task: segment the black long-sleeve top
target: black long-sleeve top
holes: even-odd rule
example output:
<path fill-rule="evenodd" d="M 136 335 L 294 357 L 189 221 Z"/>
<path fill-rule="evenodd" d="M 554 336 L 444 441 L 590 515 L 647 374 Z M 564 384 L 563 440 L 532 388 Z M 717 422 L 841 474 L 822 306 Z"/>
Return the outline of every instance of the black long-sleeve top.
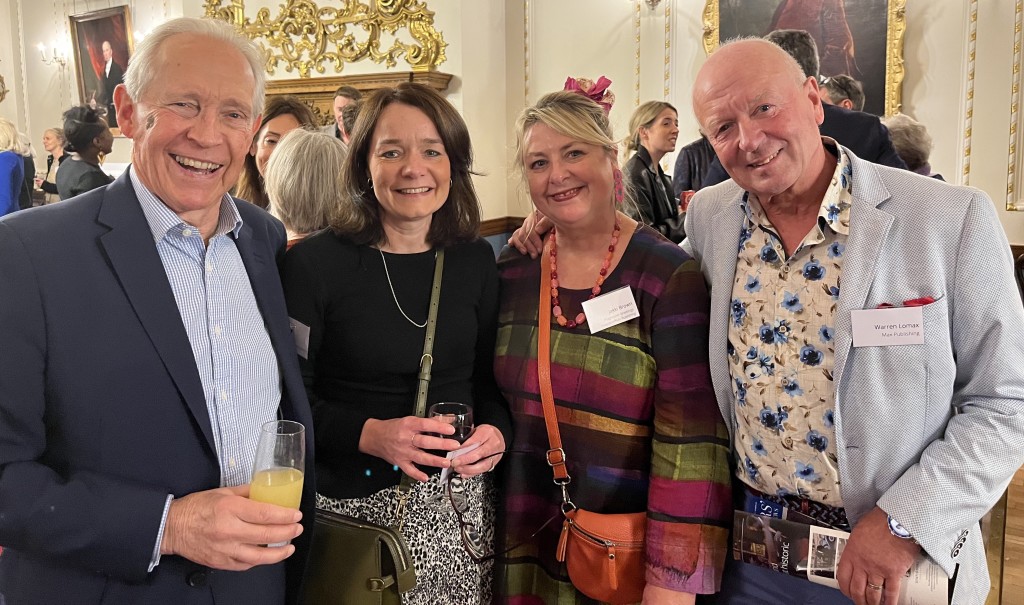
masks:
<path fill-rule="evenodd" d="M 379 249 L 356 244 L 327 230 L 307 238 L 288 251 L 282 265 L 282 276 L 290 318 L 309 327 L 308 357 L 299 360 L 313 412 L 318 492 L 333 498 L 363 497 L 400 482 L 401 472 L 384 460 L 357 451 L 360 435 L 367 418 L 390 419 L 412 415 L 425 330 L 412 325 L 399 311 L 388 283 Z M 475 425 L 492 424 L 501 431 L 507 444 L 513 443 L 508 407 L 493 378 L 493 360 L 498 304 L 498 277 L 492 248 L 483 240 L 448 247 L 446 252 L 433 355 L 432 377 L 426 404 L 450 400 L 473 405 Z M 434 269 L 434 251 L 421 254 L 384 254 L 396 297 L 405 313 L 418 324 L 426 321 Z"/>

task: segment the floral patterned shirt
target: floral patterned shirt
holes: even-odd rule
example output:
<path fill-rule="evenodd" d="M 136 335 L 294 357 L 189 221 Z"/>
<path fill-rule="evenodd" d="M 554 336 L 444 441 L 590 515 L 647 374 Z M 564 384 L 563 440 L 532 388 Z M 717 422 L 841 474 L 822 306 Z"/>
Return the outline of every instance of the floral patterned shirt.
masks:
<path fill-rule="evenodd" d="M 769 494 L 798 496 L 835 506 L 842 506 L 833 421 L 834 399 L 833 367 L 834 361 L 833 327 L 844 251 L 849 231 L 852 167 L 847 154 L 831 149 L 838 157 L 835 173 L 821 204 L 817 222 L 788 259 L 778 236 L 755 197 L 745 194 L 743 204 L 746 215 L 740 236 L 730 321 L 728 348 L 736 415 L 735 447 L 738 457 L 737 477 L 753 488 Z M 835 143 L 825 138 L 826 149 Z"/>

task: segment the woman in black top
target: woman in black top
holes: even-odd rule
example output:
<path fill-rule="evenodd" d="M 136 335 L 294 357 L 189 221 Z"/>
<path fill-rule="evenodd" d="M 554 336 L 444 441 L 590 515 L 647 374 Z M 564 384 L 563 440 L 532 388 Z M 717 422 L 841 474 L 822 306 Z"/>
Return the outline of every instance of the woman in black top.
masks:
<path fill-rule="evenodd" d="M 490 474 L 511 437 L 509 410 L 495 383 L 492 369 L 498 298 L 498 279 L 492 247 L 479 238 L 479 206 L 471 178 L 471 149 L 467 127 L 455 109 L 432 88 L 406 82 L 394 88 L 378 90 L 367 99 L 356 122 L 343 168 L 343 197 L 329 229 L 304 239 L 286 254 L 282 274 L 290 315 L 296 323 L 301 365 L 314 413 L 318 507 L 388 525 L 396 523 L 396 488 L 404 471 L 416 480 L 402 530 L 414 558 L 418 586 L 403 595 L 403 603 L 489 603 L 492 565 L 475 563 L 466 550 L 460 525 L 437 473 L 448 466 L 460 474 L 470 505 L 464 517 L 481 535 L 475 545 L 488 552 L 493 538 L 494 510 Z M 412 415 L 437 249 L 446 250 L 427 404 L 449 400 L 472 405 L 476 429 L 463 445 L 479 447 L 450 461 L 443 454 L 461 447 L 457 441 L 436 436 L 453 434 L 451 424 Z"/>
<path fill-rule="evenodd" d="M 652 227 L 674 242 L 681 242 L 684 237 L 683 219 L 679 214 L 678 200 L 673 191 L 671 181 L 658 164 L 666 154 L 674 151 L 679 130 L 677 112 L 671 104 L 660 101 L 649 101 L 639 106 L 630 119 L 630 135 L 626 142 L 627 152 L 636 151 L 627 163 L 624 171 L 633 190 L 637 208 L 634 218 Z"/>
<path fill-rule="evenodd" d="M 109 154 L 112 150 L 113 137 L 105 121 L 95 110 L 83 105 L 70 108 L 63 114 L 66 143 L 65 151 L 75 153 L 72 159 L 61 165 L 56 177 L 56 185 L 62 201 L 111 183 L 114 180 L 100 169 L 99 160 L 101 154 Z"/>

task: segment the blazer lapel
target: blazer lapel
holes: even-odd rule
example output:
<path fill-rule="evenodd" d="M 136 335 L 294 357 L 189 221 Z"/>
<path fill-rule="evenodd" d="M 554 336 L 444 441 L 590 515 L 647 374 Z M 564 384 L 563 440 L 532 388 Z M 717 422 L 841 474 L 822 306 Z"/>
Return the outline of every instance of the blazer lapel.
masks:
<path fill-rule="evenodd" d="M 120 283 L 138 318 L 204 436 L 211 453 L 216 454 L 206 400 L 190 343 L 149 227 L 126 172 L 108 187 L 97 220 L 111 229 L 100 237 L 100 242 Z"/>
<path fill-rule="evenodd" d="M 726 356 L 733 283 L 735 274 L 738 252 L 739 235 L 744 215 L 741 205 L 743 195 L 741 191 L 737 196 L 726 205 L 713 219 L 714 233 L 735 234 L 735 236 L 715 237 L 712 246 L 712 255 L 706 260 L 711 278 L 711 315 L 709 323 L 709 347 L 711 360 L 720 360 L 722 363 L 711 363 L 711 371 L 713 383 L 720 408 L 729 428 L 731 437 L 733 433 L 733 397 L 728 360 Z"/>
<path fill-rule="evenodd" d="M 834 385 L 838 391 L 852 344 L 851 310 L 863 309 L 874 280 L 875 270 L 886 237 L 894 219 L 892 215 L 877 207 L 889 198 L 890 194 L 878 178 L 873 166 L 868 162 L 853 158 L 853 198 L 850 217 L 850 231 L 843 263 L 840 291 L 835 314 Z"/>

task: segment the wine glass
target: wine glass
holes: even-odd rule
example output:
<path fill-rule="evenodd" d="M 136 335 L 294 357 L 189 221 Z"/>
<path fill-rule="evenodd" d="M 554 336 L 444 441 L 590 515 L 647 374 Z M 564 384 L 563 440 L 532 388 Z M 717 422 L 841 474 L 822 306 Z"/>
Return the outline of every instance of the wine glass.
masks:
<path fill-rule="evenodd" d="M 439 435 L 444 438 L 456 440 L 460 443 L 464 443 L 474 431 L 473 410 L 468 404 L 453 402 L 440 402 L 431 405 L 428 413 L 429 417 L 452 425 L 456 432 L 452 435 Z"/>
<path fill-rule="evenodd" d="M 285 420 L 268 421 L 262 425 L 255 458 L 252 481 L 250 487 L 250 499 L 285 507 L 298 509 L 301 499 L 304 474 L 305 440 L 305 430 L 301 423 Z"/>

